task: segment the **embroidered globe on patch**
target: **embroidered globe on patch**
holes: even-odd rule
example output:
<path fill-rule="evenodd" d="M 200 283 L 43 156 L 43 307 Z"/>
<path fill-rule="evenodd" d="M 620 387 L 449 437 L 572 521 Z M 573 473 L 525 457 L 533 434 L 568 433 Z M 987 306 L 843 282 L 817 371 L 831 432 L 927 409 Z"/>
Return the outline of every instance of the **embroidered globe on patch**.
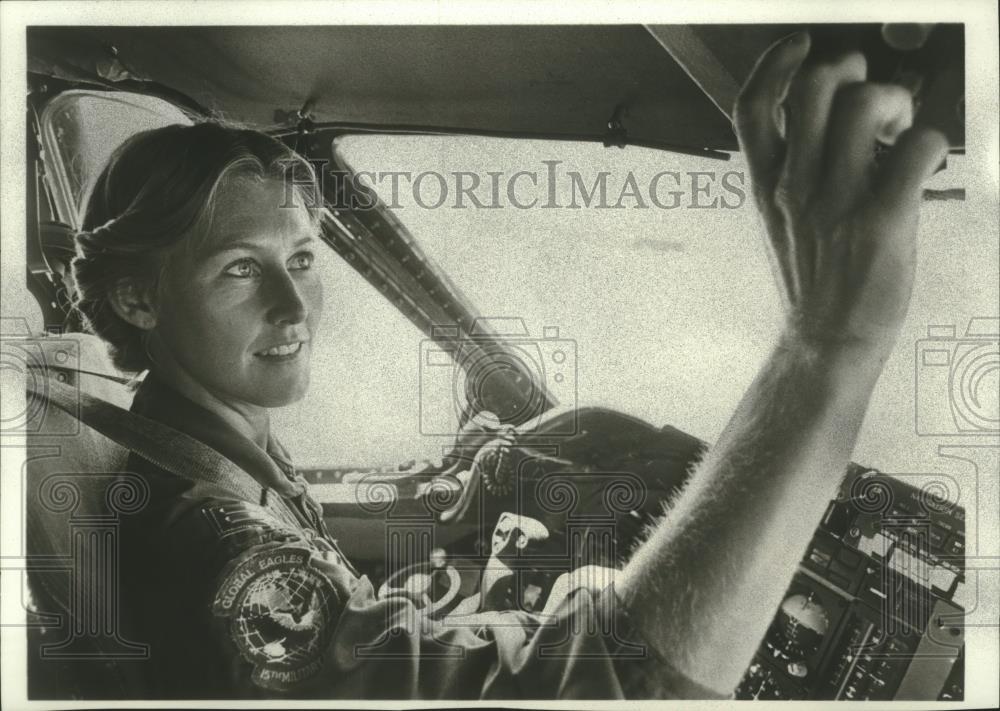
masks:
<path fill-rule="evenodd" d="M 335 627 L 333 605 L 337 600 L 336 593 L 326 576 L 308 565 L 311 550 L 284 547 L 267 551 L 258 551 L 241 559 L 230 568 L 218 593 L 213 607 L 216 614 L 228 618 L 230 636 L 243 658 L 254 665 L 254 681 L 265 688 L 286 689 L 314 674 L 321 666 L 323 654 Z"/>
<path fill-rule="evenodd" d="M 234 620 L 237 629 L 254 655 L 269 663 L 283 663 L 291 665 L 307 660 L 318 652 L 325 613 L 323 596 L 313 583 L 311 570 L 272 570 L 262 575 L 247 586 L 242 602 Z"/>

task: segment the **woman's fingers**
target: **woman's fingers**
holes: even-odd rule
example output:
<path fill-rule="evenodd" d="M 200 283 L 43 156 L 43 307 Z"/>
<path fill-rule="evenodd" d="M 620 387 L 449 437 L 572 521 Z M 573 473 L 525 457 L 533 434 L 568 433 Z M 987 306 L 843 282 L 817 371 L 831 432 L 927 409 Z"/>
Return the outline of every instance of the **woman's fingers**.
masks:
<path fill-rule="evenodd" d="M 876 142 L 894 143 L 901 133 L 910 127 L 913 117 L 913 105 L 911 92 L 901 86 L 888 84 L 858 83 L 842 88 L 837 95 L 832 114 L 827 155 L 828 170 L 825 177 L 824 188 L 835 210 L 848 209 L 869 193 L 875 165 Z"/>
<path fill-rule="evenodd" d="M 787 125 L 787 158 L 783 177 L 784 193 L 794 192 L 798 202 L 809 198 L 820 185 L 823 173 L 826 168 L 826 148 L 831 125 L 831 110 L 843 87 L 865 81 L 867 74 L 867 64 L 863 54 L 851 52 L 831 62 L 801 69 L 789 91 Z M 837 121 L 833 119 L 832 127 L 837 127 Z"/>
<path fill-rule="evenodd" d="M 939 169 L 947 156 L 949 145 L 946 137 L 938 130 L 922 126 L 915 126 L 906 131 L 900 136 L 876 175 L 876 196 L 889 207 L 899 210 L 911 208 L 919 202 L 922 192 L 923 183 Z"/>
<path fill-rule="evenodd" d="M 775 192 L 775 202 L 787 219 L 795 221 L 805 215 L 822 182 L 824 172 L 827 168 L 824 161 L 831 119 L 831 108 L 839 91 L 843 86 L 866 79 L 867 65 L 863 55 L 853 51 L 830 62 L 801 68 L 789 89 L 787 103 L 787 142 L 786 159 Z M 793 288 L 792 295 L 796 300 L 811 289 L 815 281 L 816 249 L 812 232 L 797 232 L 789 237 L 785 252 Z"/>
<path fill-rule="evenodd" d="M 785 148 L 782 105 L 795 75 L 809 51 L 810 39 L 808 33 L 800 32 L 785 38 L 774 44 L 760 57 L 741 91 L 734 108 L 734 124 L 748 167 L 755 201 L 766 226 L 769 257 L 777 279 L 782 298 L 786 305 L 790 304 L 796 290 L 794 273 L 788 257 L 789 249 L 786 232 L 780 212 L 775 203 L 774 194 L 785 156 Z"/>
<path fill-rule="evenodd" d="M 809 51 L 810 41 L 807 33 L 802 32 L 790 36 L 772 45 L 759 59 L 738 97 L 734 111 L 734 123 L 741 146 L 746 158 L 755 190 L 770 192 L 774 189 L 784 156 L 784 141 L 780 124 L 781 107 L 793 78 Z"/>

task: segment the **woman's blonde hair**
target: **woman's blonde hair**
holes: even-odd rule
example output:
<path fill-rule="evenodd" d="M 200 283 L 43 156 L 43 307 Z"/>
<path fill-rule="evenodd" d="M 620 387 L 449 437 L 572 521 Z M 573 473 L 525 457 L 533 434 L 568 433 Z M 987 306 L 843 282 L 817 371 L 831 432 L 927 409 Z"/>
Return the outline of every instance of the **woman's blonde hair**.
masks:
<path fill-rule="evenodd" d="M 321 219 L 323 202 L 313 165 L 274 138 L 253 130 L 207 122 L 194 125 L 173 125 L 136 134 L 115 151 L 91 189 L 81 231 L 76 236 L 76 257 L 71 264 L 77 291 L 75 305 L 88 328 L 108 343 L 113 361 L 120 370 L 138 372 L 152 366 L 143 340 L 146 333 L 118 316 L 109 300 L 122 283 L 130 281 L 157 294 L 163 273 L 176 253 L 194 254 L 211 239 L 215 207 L 221 187 L 238 180 L 284 180 L 290 192 L 285 193 L 297 204 L 306 206 L 315 222 Z"/>

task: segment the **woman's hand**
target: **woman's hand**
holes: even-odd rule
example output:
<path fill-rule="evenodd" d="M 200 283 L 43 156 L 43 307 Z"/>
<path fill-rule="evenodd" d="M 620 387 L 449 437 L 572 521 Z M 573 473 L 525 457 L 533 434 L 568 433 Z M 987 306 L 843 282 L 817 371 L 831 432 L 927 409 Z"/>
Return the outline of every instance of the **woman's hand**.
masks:
<path fill-rule="evenodd" d="M 748 161 L 754 197 L 765 224 L 771 264 L 788 315 L 786 337 L 809 346 L 858 346 L 883 358 L 892 347 L 909 305 L 915 266 L 916 231 L 922 182 L 940 166 L 949 148 L 944 135 L 930 128 L 912 127 L 913 109 L 911 94 L 903 87 L 866 82 L 866 59 L 856 52 L 826 64 L 804 64 L 810 45 L 809 36 L 801 32 L 778 43 L 760 58 L 738 99 L 734 119 L 740 143 Z M 876 161 L 876 146 L 892 145 L 882 161 Z"/>

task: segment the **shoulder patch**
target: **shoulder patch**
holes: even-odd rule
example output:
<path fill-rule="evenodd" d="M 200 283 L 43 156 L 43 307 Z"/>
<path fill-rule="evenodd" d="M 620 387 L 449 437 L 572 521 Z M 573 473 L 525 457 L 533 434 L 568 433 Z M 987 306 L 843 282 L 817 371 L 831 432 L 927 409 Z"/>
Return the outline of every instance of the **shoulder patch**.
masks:
<path fill-rule="evenodd" d="M 231 563 L 224 572 L 213 603 L 213 615 L 223 621 L 228 635 L 243 659 L 253 666 L 252 680 L 260 687 L 281 691 L 289 690 L 311 677 L 321 668 L 325 651 L 332 637 L 342 605 L 331 581 L 321 572 L 309 565 L 313 551 L 306 547 L 293 545 L 275 545 L 251 550 Z"/>
<path fill-rule="evenodd" d="M 285 534 L 290 537 L 301 537 L 302 534 L 265 507 L 239 501 L 212 504 L 201 509 L 202 513 L 208 520 L 221 539 L 256 528 L 265 528 L 279 534 Z"/>

